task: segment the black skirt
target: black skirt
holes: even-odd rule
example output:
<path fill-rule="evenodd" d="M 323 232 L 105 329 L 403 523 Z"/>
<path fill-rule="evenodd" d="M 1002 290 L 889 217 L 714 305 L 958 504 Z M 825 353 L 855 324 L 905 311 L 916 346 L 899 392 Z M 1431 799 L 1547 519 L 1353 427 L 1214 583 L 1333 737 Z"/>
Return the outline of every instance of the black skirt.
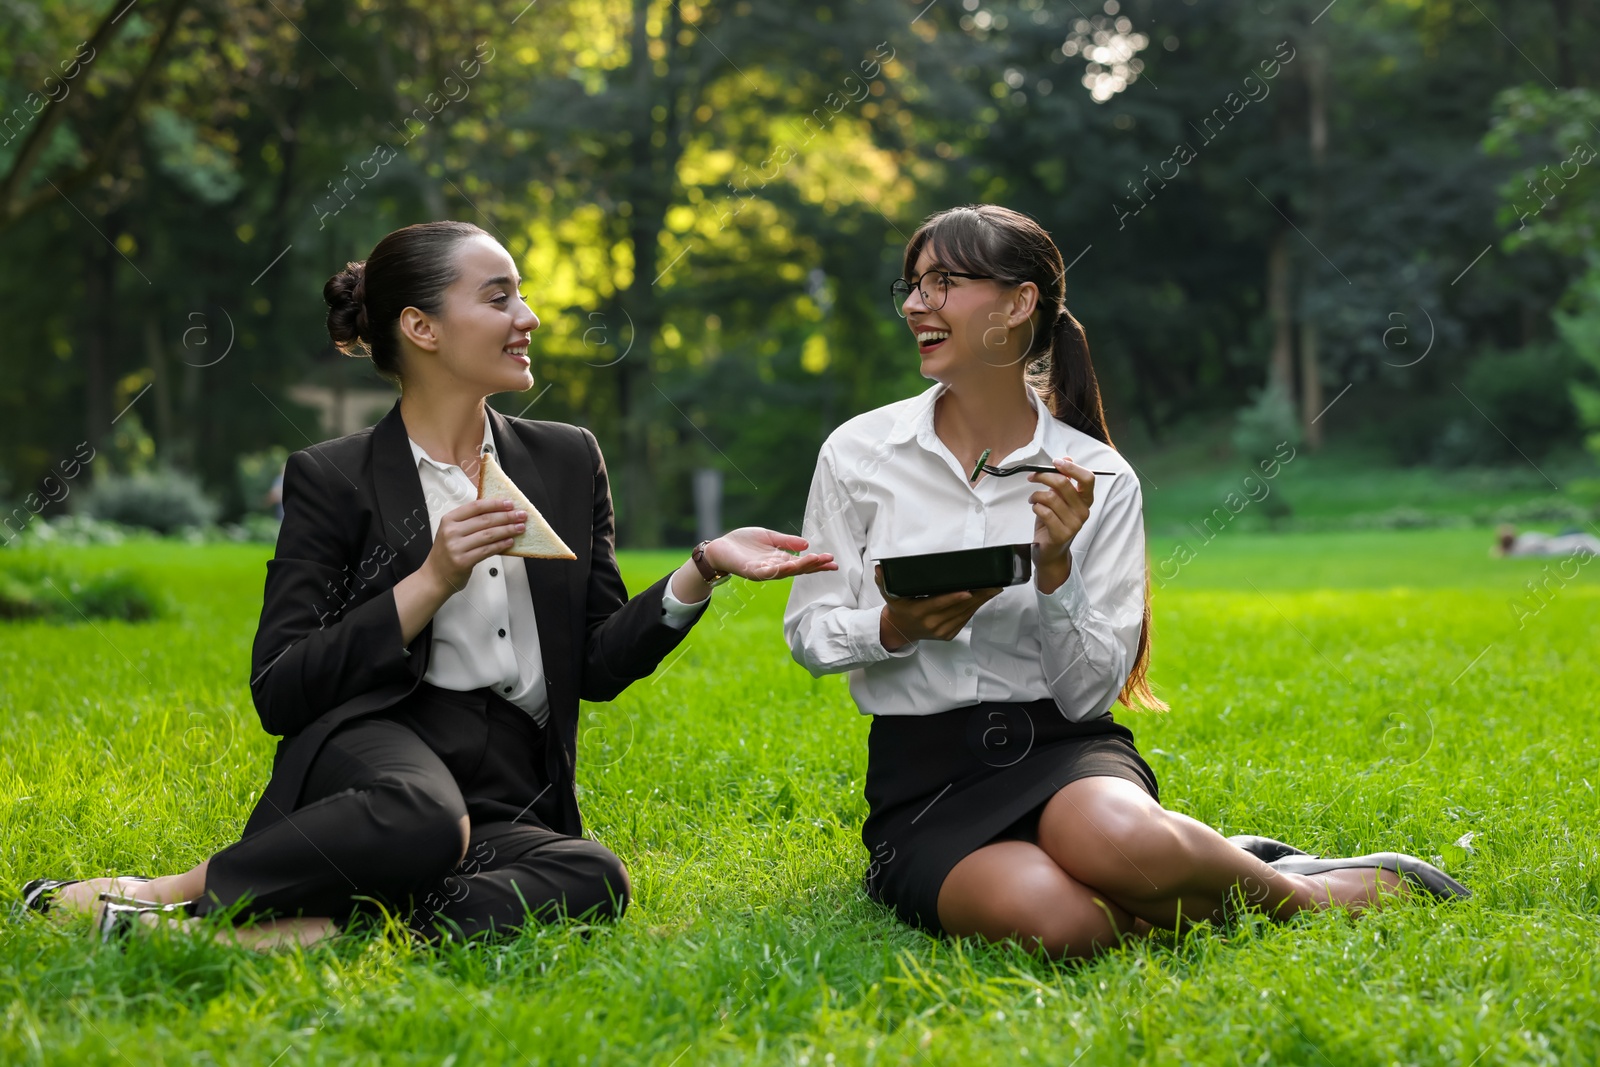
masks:
<path fill-rule="evenodd" d="M 861 834 L 870 856 L 864 882 L 868 896 L 892 907 L 905 922 L 938 933 L 937 896 L 944 880 L 959 860 L 999 837 L 1033 840 L 1040 811 L 1054 793 L 1070 782 L 1095 775 L 1127 778 L 1159 800 L 1155 773 L 1135 749 L 1131 732 L 1108 714 L 1080 723 L 1065 718 L 1051 699 L 1023 703 L 984 703 L 929 715 L 875 716 L 870 729 L 865 795 L 870 810 Z"/>

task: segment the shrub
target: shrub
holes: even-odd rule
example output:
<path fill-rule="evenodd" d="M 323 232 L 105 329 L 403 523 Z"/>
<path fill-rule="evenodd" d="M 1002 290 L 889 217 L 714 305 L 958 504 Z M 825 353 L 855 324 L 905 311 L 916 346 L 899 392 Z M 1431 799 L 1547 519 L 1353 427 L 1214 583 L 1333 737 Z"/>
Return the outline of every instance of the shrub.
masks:
<path fill-rule="evenodd" d="M 1572 283 L 1561 302 L 1561 308 L 1552 315 L 1557 330 L 1576 360 L 1588 364 L 1591 382 L 1600 369 L 1600 260 L 1596 260 L 1592 254 L 1587 272 Z M 1590 431 L 1585 443 L 1596 458 L 1600 458 L 1600 390 L 1582 380 L 1573 380 L 1570 385 L 1571 399 L 1585 426 Z"/>
<path fill-rule="evenodd" d="M 283 469 L 289 451 L 281 446 L 274 446 L 266 450 L 242 455 L 236 460 L 236 481 L 243 509 L 248 513 L 261 513 L 272 514 L 272 507 L 265 503 L 265 497 L 273 483 Z"/>
<path fill-rule="evenodd" d="M 184 526 L 203 526 L 214 521 L 219 509 L 193 476 L 168 468 L 162 468 L 154 472 L 129 476 L 106 476 L 97 481 L 86 496 L 83 506 L 84 512 L 92 517 L 147 528 L 165 534 Z"/>
<path fill-rule="evenodd" d="M 69 577 L 63 568 L 30 561 L 0 565 L 0 619 L 20 620 L 39 619 L 60 622 L 80 621 L 85 617 L 140 621 L 164 615 L 169 610 L 165 598 L 142 574 L 122 569 L 81 577 Z"/>
<path fill-rule="evenodd" d="M 1555 342 L 1508 352 L 1487 352 L 1473 361 L 1457 385 L 1469 402 L 1461 401 L 1436 442 L 1432 455 L 1434 461 L 1447 466 L 1503 462 L 1545 455 L 1552 447 L 1581 439 L 1576 430 L 1578 415 L 1568 386 L 1579 373 L 1579 365 L 1566 346 Z"/>
<path fill-rule="evenodd" d="M 1494 511 L 1492 520 L 1498 523 L 1557 523 L 1569 526 L 1584 526 L 1596 511 L 1580 502 L 1562 497 L 1545 497 L 1503 506 Z"/>
<path fill-rule="evenodd" d="M 25 527 L 21 535 L 9 543 L 16 547 L 32 544 L 55 544 L 79 546 L 93 544 L 120 544 L 132 536 L 153 536 L 150 531 L 83 515 L 67 514 L 49 518 L 39 517 Z"/>
<path fill-rule="evenodd" d="M 1282 442 L 1298 447 L 1301 441 L 1301 430 L 1296 409 L 1286 390 L 1281 387 L 1270 385 L 1256 392 L 1251 402 L 1236 413 L 1232 442 L 1239 457 L 1251 463 L 1271 457 Z"/>
<path fill-rule="evenodd" d="M 242 531 L 242 540 L 272 544 L 276 542 L 281 522 L 270 515 L 252 514 L 244 517 L 238 528 Z"/>

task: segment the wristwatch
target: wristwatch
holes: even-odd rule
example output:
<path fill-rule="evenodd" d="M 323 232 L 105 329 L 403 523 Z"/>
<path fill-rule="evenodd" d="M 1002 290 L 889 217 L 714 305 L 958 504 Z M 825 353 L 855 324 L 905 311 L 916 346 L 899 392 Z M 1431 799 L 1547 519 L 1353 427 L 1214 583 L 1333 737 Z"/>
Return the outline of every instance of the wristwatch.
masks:
<path fill-rule="evenodd" d="M 730 572 L 716 571 L 705 557 L 705 550 L 710 540 L 703 540 L 693 548 L 691 557 L 704 581 L 713 586 L 719 585 L 727 581 L 731 576 Z"/>

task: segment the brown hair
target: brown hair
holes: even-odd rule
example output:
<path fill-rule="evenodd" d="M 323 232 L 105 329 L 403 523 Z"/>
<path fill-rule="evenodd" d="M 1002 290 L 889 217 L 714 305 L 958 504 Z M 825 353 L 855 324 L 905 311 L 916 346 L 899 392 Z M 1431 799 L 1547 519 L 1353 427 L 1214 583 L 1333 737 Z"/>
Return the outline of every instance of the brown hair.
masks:
<path fill-rule="evenodd" d="M 903 275 L 910 278 L 923 250 L 930 245 L 936 248 L 942 265 L 954 270 L 984 275 L 1012 287 L 1031 280 L 1038 288 L 1037 322 L 1044 328 L 1036 329 L 1023 358 L 1034 364 L 1027 381 L 1041 395 L 1055 418 L 1113 448 L 1084 329 L 1065 304 L 1065 270 L 1061 254 L 1045 229 L 1025 214 L 999 206 L 980 204 L 953 208 L 930 216 L 909 239 L 904 258 Z M 1147 559 L 1143 617 L 1134 664 L 1118 698 L 1129 707 L 1165 711 L 1169 706 L 1152 692 L 1147 677 L 1151 645 L 1151 619 L 1149 567 Z"/>
<path fill-rule="evenodd" d="M 326 282 L 322 293 L 328 306 L 327 327 L 336 346 L 347 355 L 369 355 L 378 373 L 398 386 L 401 382 L 399 341 L 396 327 L 401 311 L 410 306 L 430 314 L 438 314 L 443 291 L 459 277 L 453 253 L 457 242 L 486 232 L 471 223 L 440 221 L 405 226 L 382 237 L 365 261 L 349 263 Z"/>

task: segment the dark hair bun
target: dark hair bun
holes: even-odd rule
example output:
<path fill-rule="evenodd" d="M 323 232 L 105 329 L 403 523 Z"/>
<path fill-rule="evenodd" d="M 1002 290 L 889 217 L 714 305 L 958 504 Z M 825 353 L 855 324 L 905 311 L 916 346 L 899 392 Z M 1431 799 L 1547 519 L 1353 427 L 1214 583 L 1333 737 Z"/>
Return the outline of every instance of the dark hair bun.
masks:
<path fill-rule="evenodd" d="M 370 338 L 365 300 L 365 262 L 350 262 L 342 270 L 330 277 L 323 289 L 324 300 L 329 306 L 327 325 L 331 339 L 339 349 L 347 354 L 358 345 L 364 347 Z"/>
<path fill-rule="evenodd" d="M 346 355 L 370 357 L 376 373 L 398 386 L 401 382 L 402 346 L 399 323 L 402 312 L 412 307 L 428 315 L 439 315 L 444 305 L 444 292 L 459 277 L 457 245 L 466 239 L 489 235 L 471 223 L 436 221 L 405 226 L 383 237 L 363 262 L 350 262 L 326 282 L 322 293 L 329 308 L 327 323 L 331 339 Z"/>

